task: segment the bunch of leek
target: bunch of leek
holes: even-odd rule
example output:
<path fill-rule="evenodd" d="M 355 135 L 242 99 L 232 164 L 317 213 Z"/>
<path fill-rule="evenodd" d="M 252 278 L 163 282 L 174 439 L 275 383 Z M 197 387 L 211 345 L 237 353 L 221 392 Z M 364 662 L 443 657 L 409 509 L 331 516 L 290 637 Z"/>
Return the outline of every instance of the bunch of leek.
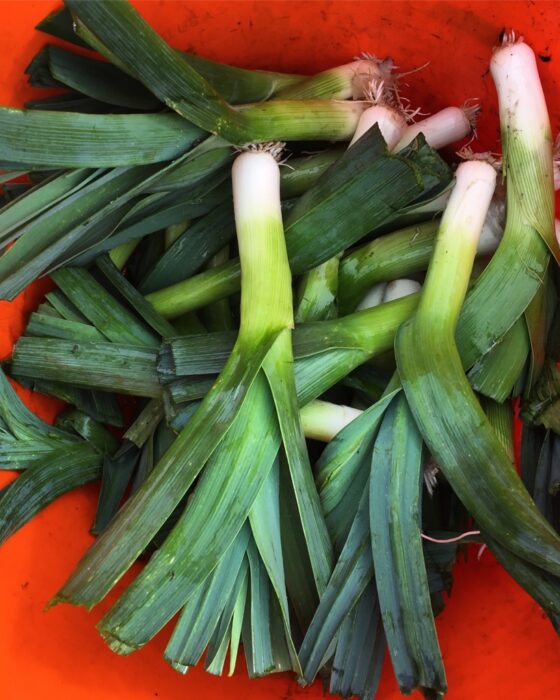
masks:
<path fill-rule="evenodd" d="M 0 493 L 0 538 L 4 540 L 58 495 L 99 477 L 101 485 L 93 532 L 100 535 L 52 603 L 67 602 L 91 607 L 99 602 L 139 557 L 152 556 L 102 619 L 98 629 L 113 650 L 126 655 L 145 645 L 176 613 L 181 612 L 163 656 L 182 673 L 202 660 L 210 673 L 233 672 L 241 640 L 250 676 L 291 669 L 303 683 L 329 676 L 331 693 L 374 697 L 386 647 L 403 694 L 420 687 L 427 697 L 441 697 L 447 684 L 434 624 L 461 538 L 482 540 L 559 628 L 560 615 L 557 447 L 557 280 L 550 128 L 532 51 L 508 33 L 490 62 L 500 101 L 505 191 L 496 188 L 496 169 L 477 158 L 451 169 L 435 150 L 471 134 L 478 106 L 450 107 L 423 121 L 404 107 L 392 62 L 368 57 L 310 77 L 240 70 L 173 50 L 123 0 L 70 1 L 38 26 L 43 32 L 95 50 L 108 62 L 47 45 L 27 68 L 32 85 L 66 87 L 67 93 L 31 103 L 28 111 L 0 108 L 2 181 L 27 172 L 32 185 L 4 191 L 17 195 L 1 209 L 0 297 L 11 299 L 47 272 L 55 285 L 31 317 L 9 363 L 16 380 L 74 405 L 52 429 L 22 406 L 4 375 L 0 376 L 0 467 L 26 470 Z M 511 397 L 522 395 L 525 421 L 521 482 L 513 467 Z M 119 441 L 103 426 L 124 426 L 117 394 L 137 396 L 134 417 Z M 309 156 L 307 142 L 349 142 L 349 148 L 326 146 Z"/>

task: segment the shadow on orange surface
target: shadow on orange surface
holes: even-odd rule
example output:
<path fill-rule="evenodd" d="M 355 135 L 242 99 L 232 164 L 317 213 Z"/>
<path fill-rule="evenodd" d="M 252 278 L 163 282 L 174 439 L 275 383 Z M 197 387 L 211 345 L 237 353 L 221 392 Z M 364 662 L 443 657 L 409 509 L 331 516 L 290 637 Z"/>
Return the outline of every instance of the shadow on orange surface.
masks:
<path fill-rule="evenodd" d="M 408 78 L 410 99 L 427 111 L 480 96 L 484 110 L 477 133 L 484 148 L 499 148 L 495 93 L 487 71 L 491 49 L 504 25 L 520 30 L 542 59 L 540 67 L 555 134 L 560 126 L 560 40 L 556 37 L 560 18 L 559 2 L 348 2 L 190 1 L 134 1 L 144 16 L 175 46 L 241 66 L 291 71 L 313 72 L 351 59 L 362 51 L 391 56 L 404 72 L 430 61 L 429 66 Z M 88 530 L 94 514 L 96 486 L 90 486 L 62 498 L 13 537 L 0 551 L 0 695 L 3 700 L 23 700 L 54 697 L 75 700 L 127 700 L 198 698 L 213 700 L 226 696 L 246 700 L 285 700 L 289 698 L 323 698 L 321 685 L 301 689 L 287 674 L 249 682 L 242 667 L 232 678 L 215 678 L 193 668 L 184 679 L 165 664 L 162 654 L 170 629 L 164 630 L 150 645 L 129 657 L 117 657 L 105 645 L 93 627 L 116 594 L 90 613 L 64 605 L 43 613 L 45 604 L 63 582 L 91 540 Z M 554 700 L 560 693 L 560 643 L 538 606 L 510 579 L 487 552 L 478 563 L 472 549 L 469 561 L 458 564 L 452 597 L 437 623 L 450 687 L 449 700 L 497 697 L 512 700 Z M 2 18 L 0 25 L 1 104 L 18 105 L 38 92 L 25 84 L 23 69 L 47 39 L 31 28 L 58 3 L 48 0 L 5 0 L 0 3 Z M 48 282 L 41 281 L 10 304 L 0 302 L 0 353 L 5 359 Z M 28 405 L 46 419 L 53 419 L 61 404 L 21 391 Z M 379 700 L 394 700 L 400 696 L 386 662 L 378 696 Z M 0 474 L 0 487 L 12 477 Z"/>

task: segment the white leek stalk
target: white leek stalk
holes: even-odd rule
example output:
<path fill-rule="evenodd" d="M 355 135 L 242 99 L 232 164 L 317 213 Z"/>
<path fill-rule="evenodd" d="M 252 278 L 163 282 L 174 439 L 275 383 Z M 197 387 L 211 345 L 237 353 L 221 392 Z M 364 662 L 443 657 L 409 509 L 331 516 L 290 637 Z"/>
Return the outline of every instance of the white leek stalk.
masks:
<path fill-rule="evenodd" d="M 389 151 L 393 150 L 401 140 L 406 128 L 406 117 L 399 105 L 395 104 L 394 95 L 391 85 L 387 86 L 384 80 L 374 79 L 370 83 L 365 92 L 365 96 L 372 104 L 361 115 L 353 137 L 350 143 L 351 147 L 364 133 L 377 123 Z"/>
<path fill-rule="evenodd" d="M 407 279 L 403 278 L 389 282 L 386 287 L 383 298 L 383 303 L 387 303 L 419 292 L 421 288 L 421 284 L 415 280 Z"/>
<path fill-rule="evenodd" d="M 356 309 L 358 311 L 370 308 L 374 308 L 382 303 L 386 286 L 386 282 L 381 282 L 374 285 L 366 294 Z"/>
<path fill-rule="evenodd" d="M 329 442 L 344 428 L 357 417 L 362 414 L 362 411 L 348 406 L 335 404 L 320 400 L 314 400 L 299 410 L 305 435 L 308 438 L 324 442 Z"/>
<path fill-rule="evenodd" d="M 419 292 L 421 288 L 421 284 L 415 280 L 401 278 L 387 283 L 379 283 L 373 286 L 356 309 L 361 310 L 374 307 L 380 304 L 389 302 Z"/>
<path fill-rule="evenodd" d="M 460 107 L 448 107 L 418 122 L 409 125 L 406 129 L 401 140 L 396 147 L 396 150 L 400 150 L 411 143 L 422 132 L 428 144 L 437 150 L 460 140 L 473 133 L 480 108 L 478 104 L 467 101 Z"/>

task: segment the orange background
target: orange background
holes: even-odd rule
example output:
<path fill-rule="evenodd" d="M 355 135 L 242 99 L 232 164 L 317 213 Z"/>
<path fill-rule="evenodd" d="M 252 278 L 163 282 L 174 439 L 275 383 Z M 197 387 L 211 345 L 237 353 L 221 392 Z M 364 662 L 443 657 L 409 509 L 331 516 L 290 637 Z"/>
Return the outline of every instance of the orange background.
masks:
<path fill-rule="evenodd" d="M 392 56 L 403 72 L 431 61 L 427 68 L 407 78 L 412 102 L 431 112 L 448 104 L 461 104 L 467 97 L 480 97 L 484 108 L 478 131 L 484 148 L 499 148 L 494 90 L 487 72 L 490 51 L 504 25 L 521 31 L 537 53 L 552 60 L 539 63 L 555 134 L 560 126 L 560 40 L 557 36 L 560 19 L 560 4 L 552 2 L 271 2 L 267 0 L 239 2 L 134 1 L 135 6 L 173 45 L 241 66 L 312 72 L 346 61 L 363 51 Z M 94 514 L 96 487 L 91 486 L 60 499 L 15 536 L 0 551 L 0 697 L 4 700 L 56 699 L 83 700 L 177 700 L 184 698 L 263 700 L 324 697 L 319 684 L 303 689 L 285 674 L 249 682 L 241 665 L 233 678 L 214 678 L 194 668 L 184 678 L 167 666 L 161 656 L 169 634 L 169 627 L 139 653 L 120 658 L 107 649 L 93 627 L 112 600 L 106 600 L 92 613 L 62 605 L 44 613 L 43 606 L 64 581 L 91 540 L 87 530 Z M 468 563 L 459 563 L 453 593 L 437 623 L 450 687 L 449 700 L 480 700 L 493 697 L 515 700 L 553 700 L 560 696 L 560 643 L 539 608 L 511 581 L 486 551 L 479 563 L 471 549 Z M 32 30 L 35 23 L 59 4 L 50 0 L 0 0 L 0 103 L 20 106 L 25 98 L 43 93 L 25 85 L 23 69 L 47 38 Z M 8 356 L 13 342 L 23 330 L 26 315 L 37 303 L 47 283 L 42 281 L 10 304 L 0 301 L 0 360 Z M 42 416 L 51 420 L 62 405 L 21 391 L 28 404 Z M 393 700 L 400 697 L 386 662 L 378 700 Z M 0 472 L 0 487 L 12 477 Z"/>

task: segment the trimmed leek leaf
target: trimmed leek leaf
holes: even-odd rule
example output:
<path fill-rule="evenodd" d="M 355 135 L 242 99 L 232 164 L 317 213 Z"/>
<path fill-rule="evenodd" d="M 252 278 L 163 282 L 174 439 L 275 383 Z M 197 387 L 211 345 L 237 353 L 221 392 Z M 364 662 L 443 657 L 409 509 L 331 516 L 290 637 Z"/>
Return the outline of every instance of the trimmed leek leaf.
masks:
<path fill-rule="evenodd" d="M 372 554 L 376 573 L 376 583 L 387 641 L 396 677 L 402 693 L 408 694 L 418 686 L 436 694 L 445 694 L 447 685 L 434 622 L 420 532 L 420 506 L 422 475 L 422 439 L 414 423 L 403 393 L 387 410 L 373 450 L 369 498 Z"/>
<path fill-rule="evenodd" d="M 524 422 L 522 425 L 520 455 L 520 459 L 521 477 L 525 486 L 531 495 L 534 490 L 536 473 L 541 452 L 543 448 L 547 433 L 546 429 L 540 426 L 531 424 Z"/>
<path fill-rule="evenodd" d="M 264 567 L 259 557 L 258 552 L 252 541 L 248 550 L 249 572 L 249 585 L 248 596 L 243 623 L 242 634 L 243 645 L 247 666 L 247 672 L 250 678 L 266 675 L 278 670 L 274 659 L 269 617 L 270 613 L 270 584 Z"/>
<path fill-rule="evenodd" d="M 30 220 L 39 215 L 76 191 L 96 177 L 100 172 L 87 169 L 78 169 L 60 174 L 56 174 L 44 180 L 30 189 L 22 195 L 0 209 L 0 244 L 5 245 L 21 235 L 18 229 Z"/>
<path fill-rule="evenodd" d="M 10 484 L 0 497 L 0 542 L 4 541 L 38 513 L 62 494 L 98 478 L 101 470 L 102 455 L 86 444 L 77 444 L 58 448 L 26 470 Z"/>
<path fill-rule="evenodd" d="M 222 618 L 219 626 L 209 645 L 205 662 L 205 670 L 213 674 L 221 674 L 225 660 L 228 644 L 230 645 L 229 676 L 233 675 L 235 668 L 242 630 L 242 625 L 246 603 L 249 580 L 248 562 L 245 558 L 234 587 L 231 597 L 222 614 Z"/>
<path fill-rule="evenodd" d="M 80 268 L 73 268 L 67 267 L 54 271 L 51 276 L 56 284 L 66 296 L 107 339 L 117 343 L 159 348 L 159 340 L 151 331 L 123 306 L 100 284 L 93 277 L 87 270 Z"/>
<path fill-rule="evenodd" d="M 29 318 L 28 324 L 26 328 L 26 334 L 30 336 L 38 336 L 56 338 L 67 340 L 84 341 L 104 341 L 105 337 L 94 326 L 84 323 L 58 318 L 48 315 L 32 312 Z"/>
<path fill-rule="evenodd" d="M 249 519 L 252 535 L 263 564 L 268 574 L 273 591 L 277 599 L 284 625 L 284 633 L 291 660 L 292 667 L 297 673 L 301 673 L 299 662 L 291 634 L 290 617 L 286 587 L 282 549 L 280 515 L 280 485 L 279 464 L 276 460 L 254 502 L 249 515 Z"/>
<path fill-rule="evenodd" d="M 164 653 L 164 657 L 177 671 L 186 672 L 189 666 L 194 666 L 199 662 L 219 623 L 222 615 L 235 590 L 239 575 L 242 570 L 250 535 L 249 527 L 244 525 L 204 585 L 199 587 L 185 605 Z"/>
<path fill-rule="evenodd" d="M 145 323 L 163 337 L 169 337 L 175 335 L 175 330 L 171 324 L 153 309 L 140 293 L 121 273 L 111 260 L 109 256 L 103 255 L 96 260 L 96 265 L 111 284 L 126 300 L 135 310 Z"/>
<path fill-rule="evenodd" d="M 259 101 L 270 97 L 280 90 L 303 81 L 305 76 L 258 70 L 250 70 L 234 67 L 192 54 L 177 52 L 180 56 L 199 73 L 229 102 L 234 104 Z M 37 29 L 80 46 L 89 48 L 89 44 L 84 41 L 74 32 L 72 17 L 68 9 L 65 7 L 50 14 L 37 25 Z"/>
<path fill-rule="evenodd" d="M 339 633 L 331 671 L 329 692 L 345 697 L 355 695 L 363 699 L 375 698 L 381 674 L 386 644 L 375 586 L 372 581 L 365 589 L 356 604 L 342 624 Z"/>
<path fill-rule="evenodd" d="M 56 83 L 64 85 L 82 94 L 105 103 L 134 110 L 148 111 L 161 109 L 162 105 L 142 84 L 112 65 L 93 58 L 74 53 L 54 45 L 46 45 L 37 55 L 33 61 L 38 60 L 45 66 L 48 73 Z M 26 71 L 32 74 L 32 63 Z"/>
<path fill-rule="evenodd" d="M 50 302 L 44 301 L 37 306 L 36 312 L 41 315 L 59 319 L 63 316 L 58 312 Z"/>
<path fill-rule="evenodd" d="M 319 602 L 319 597 L 315 583 L 298 509 L 288 465 L 284 455 L 280 453 L 280 515 L 281 539 L 286 587 L 290 601 L 299 630 L 298 639 L 302 637 L 312 619 Z"/>
<path fill-rule="evenodd" d="M 242 631 L 243 637 L 243 645 L 247 666 L 247 671 L 250 678 L 260 677 L 271 673 L 294 670 L 290 653 L 287 646 L 278 602 L 275 596 L 271 594 L 271 587 L 265 569 L 260 560 L 254 543 L 251 541 L 247 552 L 249 561 L 250 583 L 248 594 L 248 603 L 245 608 Z"/>
<path fill-rule="evenodd" d="M 145 84 L 157 97 L 182 116 L 203 129 L 219 135 L 235 144 L 250 144 L 258 141 L 291 140 L 348 140 L 354 132 L 360 114 L 365 108 L 365 104 L 360 102 L 321 100 L 298 101 L 280 100 L 253 103 L 236 109 L 229 105 L 207 80 L 188 63 L 184 56 L 175 51 L 152 29 L 130 4 L 116 0 L 91 0 L 87 3 L 71 0 L 65 2 L 72 12 L 78 34 L 109 60 Z"/>
<path fill-rule="evenodd" d="M 326 447 L 316 465 L 316 478 L 326 522 L 336 553 L 340 553 L 348 535 L 355 516 L 360 496 L 367 484 L 371 468 L 371 451 L 385 411 L 397 392 L 391 392 L 365 411 L 342 430 L 335 437 Z"/>
<path fill-rule="evenodd" d="M 371 554 L 368 511 L 368 493 L 367 488 L 362 495 L 358 509 L 347 540 L 340 555 L 326 590 L 321 598 L 319 606 L 307 631 L 299 652 L 300 660 L 303 670 L 303 677 L 308 683 L 312 682 L 319 670 L 335 654 L 335 644 L 340 627 L 372 579 L 373 575 L 373 564 Z"/>
<path fill-rule="evenodd" d="M 263 366 L 275 404 L 285 452 L 311 566 L 317 590 L 320 596 L 326 588 L 333 566 L 333 552 L 315 484 L 298 407 L 293 365 L 294 365 L 290 330 L 285 330 L 279 335 L 265 359 Z"/>
<path fill-rule="evenodd" d="M 274 418 L 274 407 L 263 376 L 259 375 L 252 384 L 233 424 L 212 456 L 197 485 L 189 504 L 171 533 L 136 579 L 100 621 L 99 629 L 111 648 L 119 653 L 129 653 L 146 643 L 182 606 L 211 573 L 241 528 L 258 493 L 271 469 L 278 450 L 280 437 Z M 196 423 L 194 416 L 187 424 L 186 429 Z M 176 440 L 164 458 L 176 447 Z M 175 575 L 170 577 L 170 564 Z M 96 575 L 95 588 L 100 585 Z M 251 425 L 251 431 L 247 432 L 246 425 Z M 156 519 L 151 512 L 150 521 Z"/>
<path fill-rule="evenodd" d="M 218 374 L 222 369 L 234 346 L 236 335 L 234 331 L 221 331 L 219 332 L 171 338 L 162 343 L 158 360 L 158 370 L 162 383 L 172 381 L 177 377 L 183 377 L 197 375 Z"/>
<path fill-rule="evenodd" d="M 130 208 L 118 222 L 110 236 L 85 248 L 84 252 L 76 255 L 75 264 L 86 265 L 93 261 L 100 254 L 115 247 L 155 232 L 173 224 L 181 222 L 188 218 L 193 218 L 205 215 L 223 200 L 226 191 L 230 191 L 226 186 L 203 192 L 196 190 L 188 195 L 184 192 L 178 193 L 155 193 L 143 198 Z M 159 174 L 155 181 L 159 180 Z"/>
<path fill-rule="evenodd" d="M 224 140 L 216 136 L 208 136 L 205 140 L 193 147 L 189 152 L 179 167 L 164 176 L 161 180 L 150 187 L 151 192 L 180 190 L 204 183 L 211 183 L 217 174 L 228 169 L 234 157 L 234 149 Z"/>
<path fill-rule="evenodd" d="M 499 402 L 503 402 L 513 394 L 523 376 L 530 350 L 529 338 L 526 325 L 520 317 L 497 344 L 477 361 L 468 372 L 468 378 L 473 389 L 478 392 Z"/>
<path fill-rule="evenodd" d="M 79 323 L 88 323 L 86 318 L 67 298 L 63 293 L 57 290 L 50 291 L 52 292 L 47 292 L 46 297 L 49 302 L 59 314 L 62 318 Z"/>
<path fill-rule="evenodd" d="M 532 492 L 533 498 L 537 507 L 553 526 L 555 523 L 555 511 L 553 499 L 555 495 L 555 486 L 551 484 L 551 475 L 553 464 L 553 433 L 549 430 L 546 434 L 541 448 L 534 476 L 534 482 Z"/>
<path fill-rule="evenodd" d="M 43 169 L 116 167 L 149 164 L 173 159 L 183 155 L 204 132 L 174 114 L 83 114 L 72 112 L 57 112 L 34 110 L 28 111 L 0 106 L 0 130 L 3 136 L 0 142 L 0 160 Z"/>
<path fill-rule="evenodd" d="M 102 238 L 109 235 L 124 213 L 123 206 L 128 209 L 130 200 L 150 177 L 160 172 L 157 166 L 144 166 L 128 169 L 116 169 L 100 175 L 96 180 L 82 188 L 28 223 L 15 243 L 0 258 L 0 293 L 3 298 L 11 299 L 51 266 L 59 262 L 72 246 L 81 245 L 83 238 L 93 230 L 97 236 Z"/>
<path fill-rule="evenodd" d="M 28 378 L 72 384 L 81 388 L 115 392 L 147 397 L 161 397 L 161 388 L 155 368 L 157 353 L 154 349 L 146 347 L 118 345 L 111 343 L 80 343 L 55 339 L 46 339 L 23 336 L 15 343 L 11 365 L 12 374 Z"/>
<path fill-rule="evenodd" d="M 216 253 L 235 237 L 235 227 L 233 215 L 233 206 L 231 201 L 225 201 L 193 224 L 170 246 L 152 269 L 139 285 L 139 289 L 144 295 L 180 281 L 193 275 Z"/>

